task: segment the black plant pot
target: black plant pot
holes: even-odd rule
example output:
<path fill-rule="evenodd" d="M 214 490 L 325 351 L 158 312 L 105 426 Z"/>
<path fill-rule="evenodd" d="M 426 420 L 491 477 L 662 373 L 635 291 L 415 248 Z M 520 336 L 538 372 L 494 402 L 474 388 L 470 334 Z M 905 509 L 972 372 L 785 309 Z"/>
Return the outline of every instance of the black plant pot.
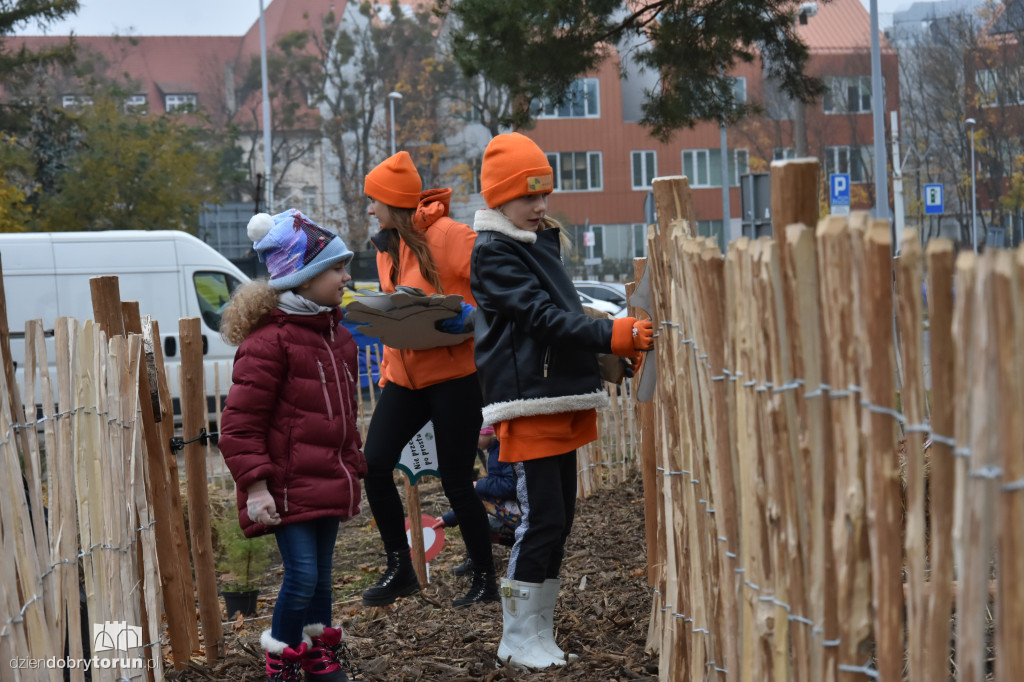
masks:
<path fill-rule="evenodd" d="M 242 591 L 231 591 L 225 590 L 221 592 L 224 599 L 227 613 L 229 618 L 233 618 L 235 614 L 240 612 L 243 616 L 251 616 L 256 614 L 257 610 L 257 601 L 259 593 L 259 589 L 253 589 Z"/>

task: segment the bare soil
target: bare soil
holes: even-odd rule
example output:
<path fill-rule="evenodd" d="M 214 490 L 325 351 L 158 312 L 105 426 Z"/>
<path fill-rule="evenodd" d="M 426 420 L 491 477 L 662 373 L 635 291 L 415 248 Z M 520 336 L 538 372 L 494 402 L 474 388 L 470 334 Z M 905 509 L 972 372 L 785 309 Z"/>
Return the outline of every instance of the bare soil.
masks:
<path fill-rule="evenodd" d="M 382 546 L 365 501 L 362 515 L 341 526 L 334 564 L 335 620 L 343 625 L 356 674 L 351 679 L 388 682 L 429 680 L 470 681 L 521 680 L 614 681 L 656 678 L 657 658 L 644 653 L 652 599 L 647 582 L 642 489 L 638 478 L 578 502 L 576 522 L 568 542 L 562 572 L 563 587 L 555 614 L 556 639 L 564 650 L 578 654 L 580 659 L 557 671 L 521 672 L 501 663 L 496 656 L 502 628 L 501 603 L 477 604 L 465 609 L 453 609 L 450 602 L 469 588 L 469 579 L 455 577 L 450 570 L 465 558 L 465 549 L 457 529 L 447 529 L 446 546 L 430 566 L 430 585 L 419 594 L 386 607 L 363 607 L 359 599 L 362 590 L 376 582 L 384 565 Z M 257 617 L 237 620 L 225 626 L 226 654 L 220 662 L 210 667 L 198 652 L 187 669 L 167 673 L 168 680 L 194 681 L 203 680 L 249 681 L 266 680 L 258 637 L 268 625 L 281 576 L 279 561 L 263 584 Z M 423 513 L 439 517 L 448 507 L 437 479 L 426 479 L 419 486 Z M 493 544 L 499 574 L 504 574 L 509 549 Z"/>

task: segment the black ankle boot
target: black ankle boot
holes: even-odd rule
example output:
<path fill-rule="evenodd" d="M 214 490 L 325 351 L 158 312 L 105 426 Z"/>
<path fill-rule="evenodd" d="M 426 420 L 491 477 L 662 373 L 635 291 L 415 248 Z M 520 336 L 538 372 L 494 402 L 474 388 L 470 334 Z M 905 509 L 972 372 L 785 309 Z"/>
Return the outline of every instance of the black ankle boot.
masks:
<path fill-rule="evenodd" d="M 452 569 L 453 574 L 458 577 L 462 577 L 472 575 L 473 571 L 473 562 L 471 558 L 467 556 L 467 558 L 459 565 Z"/>
<path fill-rule="evenodd" d="M 452 604 L 455 608 L 465 607 L 477 602 L 497 602 L 501 599 L 497 584 L 495 575 L 493 570 L 474 570 L 471 588 L 465 596 L 454 600 Z"/>
<path fill-rule="evenodd" d="M 364 591 L 362 598 L 363 604 L 369 606 L 377 606 L 391 604 L 400 596 L 406 596 L 414 594 L 421 590 L 419 580 L 412 565 L 411 557 L 408 548 L 387 553 L 387 569 L 376 585 Z"/>

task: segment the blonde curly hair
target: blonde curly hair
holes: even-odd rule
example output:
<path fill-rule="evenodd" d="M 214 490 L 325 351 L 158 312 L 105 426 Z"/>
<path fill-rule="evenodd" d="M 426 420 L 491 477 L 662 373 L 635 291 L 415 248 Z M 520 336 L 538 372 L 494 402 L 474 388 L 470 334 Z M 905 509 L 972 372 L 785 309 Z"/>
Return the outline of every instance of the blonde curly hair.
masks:
<path fill-rule="evenodd" d="M 236 289 L 222 314 L 220 333 L 224 340 L 231 345 L 238 346 L 256 329 L 265 324 L 273 310 L 277 307 L 279 292 L 270 287 L 268 279 L 256 279 Z"/>

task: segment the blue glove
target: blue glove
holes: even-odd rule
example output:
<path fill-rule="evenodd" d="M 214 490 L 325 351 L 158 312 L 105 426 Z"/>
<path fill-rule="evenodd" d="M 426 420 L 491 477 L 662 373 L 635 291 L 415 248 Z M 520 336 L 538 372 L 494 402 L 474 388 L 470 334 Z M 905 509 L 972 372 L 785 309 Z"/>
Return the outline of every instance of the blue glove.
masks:
<path fill-rule="evenodd" d="M 473 315 L 476 308 L 468 303 L 462 302 L 462 306 L 461 313 L 451 318 L 436 322 L 435 326 L 442 332 L 453 334 L 458 334 L 467 333 L 473 331 Z"/>

